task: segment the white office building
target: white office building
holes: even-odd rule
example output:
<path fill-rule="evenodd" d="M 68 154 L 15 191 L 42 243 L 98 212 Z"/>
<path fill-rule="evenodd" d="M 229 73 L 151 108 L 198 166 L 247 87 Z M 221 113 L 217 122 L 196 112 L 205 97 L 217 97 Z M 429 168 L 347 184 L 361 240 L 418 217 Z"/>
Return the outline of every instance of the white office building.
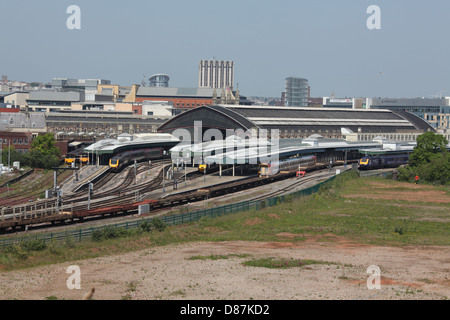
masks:
<path fill-rule="evenodd" d="M 199 61 L 199 88 L 207 88 L 226 89 L 228 88 L 233 89 L 234 77 L 234 61 L 204 60 Z"/>

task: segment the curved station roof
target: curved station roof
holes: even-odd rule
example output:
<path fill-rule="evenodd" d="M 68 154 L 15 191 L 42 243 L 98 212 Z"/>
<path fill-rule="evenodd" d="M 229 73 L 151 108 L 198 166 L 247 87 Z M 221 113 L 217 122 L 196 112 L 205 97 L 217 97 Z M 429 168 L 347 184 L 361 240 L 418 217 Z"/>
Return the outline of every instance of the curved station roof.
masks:
<path fill-rule="evenodd" d="M 289 136 L 295 133 L 296 137 L 307 137 L 316 132 L 325 137 L 340 137 L 342 127 L 354 132 L 370 133 L 394 132 L 416 132 L 435 131 L 432 126 L 422 119 L 408 112 L 401 112 L 379 109 L 348 109 L 326 108 L 308 108 L 286 107 L 228 105 L 212 105 L 199 107 L 185 112 L 171 119 L 158 128 L 159 132 L 170 133 L 177 129 L 187 129 L 190 134 L 194 134 L 195 122 L 200 123 L 203 132 L 208 129 L 217 129 L 221 131 L 240 129 L 244 130 L 279 129 L 280 137 Z"/>

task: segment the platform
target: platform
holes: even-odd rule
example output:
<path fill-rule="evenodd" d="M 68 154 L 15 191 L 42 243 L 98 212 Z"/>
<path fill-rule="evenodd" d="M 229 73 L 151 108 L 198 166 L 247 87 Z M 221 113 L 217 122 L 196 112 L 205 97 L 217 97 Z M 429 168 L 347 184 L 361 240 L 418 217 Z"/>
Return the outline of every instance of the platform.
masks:
<path fill-rule="evenodd" d="M 178 178 L 177 189 L 174 189 L 174 185 L 165 185 L 173 180 L 165 180 L 164 192 L 163 188 L 159 188 L 159 189 L 148 193 L 140 199 L 156 199 L 176 194 L 208 187 L 209 186 L 232 181 L 235 181 L 248 178 L 248 176 L 221 176 L 217 173 L 213 173 L 208 175 L 199 177 L 185 182 L 184 178 L 184 174 Z"/>
<path fill-rule="evenodd" d="M 78 181 L 76 178 L 76 173 L 74 172 L 73 176 L 66 180 L 60 184 L 60 189 L 63 190 L 63 194 L 71 193 L 75 190 L 86 184 L 90 181 L 94 180 L 106 172 L 109 168 L 109 166 L 103 165 L 105 166 L 87 165 L 82 168 L 82 169 L 78 171 Z"/>

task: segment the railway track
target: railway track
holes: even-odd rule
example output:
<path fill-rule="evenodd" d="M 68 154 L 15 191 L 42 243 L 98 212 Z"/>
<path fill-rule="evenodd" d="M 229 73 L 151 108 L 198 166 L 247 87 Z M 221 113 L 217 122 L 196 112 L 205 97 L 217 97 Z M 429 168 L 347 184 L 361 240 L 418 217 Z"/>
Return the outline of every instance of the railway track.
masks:
<path fill-rule="evenodd" d="M 249 199 L 250 200 L 262 200 L 281 195 L 285 194 L 300 186 L 309 182 L 325 179 L 324 178 L 330 177 L 330 173 L 324 172 L 326 173 L 321 173 L 304 178 L 295 178 L 299 180 L 285 187 L 272 192 L 267 193 L 263 195 L 259 196 Z"/>
<path fill-rule="evenodd" d="M 46 190 L 45 186 L 50 186 L 53 182 L 53 176 L 48 176 L 46 177 L 39 177 L 35 180 L 27 181 L 23 180 L 15 183 L 20 186 L 26 183 L 26 186 L 21 189 L 20 194 L 16 189 L 17 185 L 12 186 L 10 192 L 5 192 L 0 198 L 0 206 L 2 207 L 13 206 L 31 202 L 29 201 L 34 200 L 42 194 Z M 29 177 L 31 179 L 35 178 L 36 173 L 32 173 Z"/>
<path fill-rule="evenodd" d="M 91 198 L 91 202 L 88 210 L 87 196 L 83 197 L 76 195 L 64 199 L 64 204 L 60 210 L 56 211 L 54 205 L 51 210 L 47 208 L 48 204 L 52 202 L 47 202 L 45 210 L 41 207 L 37 209 L 37 204 L 32 204 L 27 208 L 20 212 L 6 213 L 2 208 L 0 223 L 0 229 L 5 229 L 5 225 L 11 226 L 14 231 L 16 226 L 24 226 L 40 224 L 49 222 L 82 220 L 85 218 L 93 218 L 99 215 L 104 215 L 120 213 L 124 213 L 130 210 L 137 210 L 136 205 L 131 209 L 130 204 L 137 204 L 139 199 L 138 195 L 152 191 L 160 188 L 165 171 L 163 166 L 156 178 L 148 182 L 137 185 L 131 186 L 126 183 L 122 184 L 120 188 L 116 188 L 99 193 L 94 194 Z M 211 186 L 205 189 L 196 189 L 165 196 L 165 197 L 155 200 L 151 200 L 151 209 L 153 213 L 168 208 L 190 202 L 198 201 L 259 186 L 270 183 L 290 178 L 295 176 L 295 172 L 284 172 L 276 175 L 263 178 L 256 176 L 250 176 L 239 181 L 227 182 Z M 319 177 L 308 177 L 300 180 L 288 186 L 258 198 L 270 197 L 287 192 L 302 184 Z M 192 173 L 190 179 L 197 178 L 204 174 L 199 173 Z M 165 184 L 166 188 L 174 183 L 172 181 Z M 7 223 L 11 218 L 15 223 Z M 183 182 L 179 178 L 178 183 Z M 125 205 L 127 209 L 122 209 Z"/>
<path fill-rule="evenodd" d="M 153 180 L 134 186 L 130 186 L 134 178 L 134 172 L 128 174 L 126 178 L 119 188 L 117 187 L 112 190 L 94 194 L 91 198 L 92 202 L 88 204 L 88 196 L 73 195 L 63 198 L 64 205 L 58 208 L 58 213 L 62 213 L 62 215 L 56 213 L 56 209 L 55 200 L 47 200 L 42 203 L 36 204 L 26 204 L 15 212 L 11 207 L 6 211 L 4 207 L 1 212 L 0 227 L 2 229 L 2 223 L 12 219 L 15 220 L 20 216 L 20 220 L 38 220 L 41 216 L 43 222 L 47 222 L 49 216 L 54 216 L 54 221 L 61 220 L 65 220 L 69 217 L 68 212 L 72 213 L 77 212 L 85 212 L 89 210 L 94 210 L 106 207 L 111 207 L 133 203 L 137 203 L 137 195 L 155 190 L 160 187 L 163 178 L 164 166 Z M 153 164 L 152 168 L 166 164 L 166 160 Z M 147 166 L 140 169 L 141 173 L 150 168 Z M 173 181 L 166 183 L 166 186 L 171 186 Z M 17 226 L 21 224 L 18 220 Z"/>

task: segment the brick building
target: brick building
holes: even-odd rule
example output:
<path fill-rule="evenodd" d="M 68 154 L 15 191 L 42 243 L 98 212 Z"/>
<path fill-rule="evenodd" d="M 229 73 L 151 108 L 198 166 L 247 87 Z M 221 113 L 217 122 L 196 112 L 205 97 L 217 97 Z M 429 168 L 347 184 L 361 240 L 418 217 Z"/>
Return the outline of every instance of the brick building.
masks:
<path fill-rule="evenodd" d="M 176 108 L 188 109 L 220 103 L 222 104 L 239 105 L 248 105 L 252 103 L 246 99 L 247 98 L 240 95 L 239 90 L 234 91 L 226 89 L 206 88 L 186 88 L 164 87 L 140 87 L 137 89 L 135 101 L 136 103 L 146 101 L 167 101 Z"/>
<path fill-rule="evenodd" d="M 31 143 L 34 135 L 30 132 L 8 132 L 2 131 L 4 132 L 0 132 L 0 141 L 2 146 L 2 150 L 6 150 L 9 146 L 14 147 L 15 150 L 20 153 L 27 153 L 31 146 Z"/>

